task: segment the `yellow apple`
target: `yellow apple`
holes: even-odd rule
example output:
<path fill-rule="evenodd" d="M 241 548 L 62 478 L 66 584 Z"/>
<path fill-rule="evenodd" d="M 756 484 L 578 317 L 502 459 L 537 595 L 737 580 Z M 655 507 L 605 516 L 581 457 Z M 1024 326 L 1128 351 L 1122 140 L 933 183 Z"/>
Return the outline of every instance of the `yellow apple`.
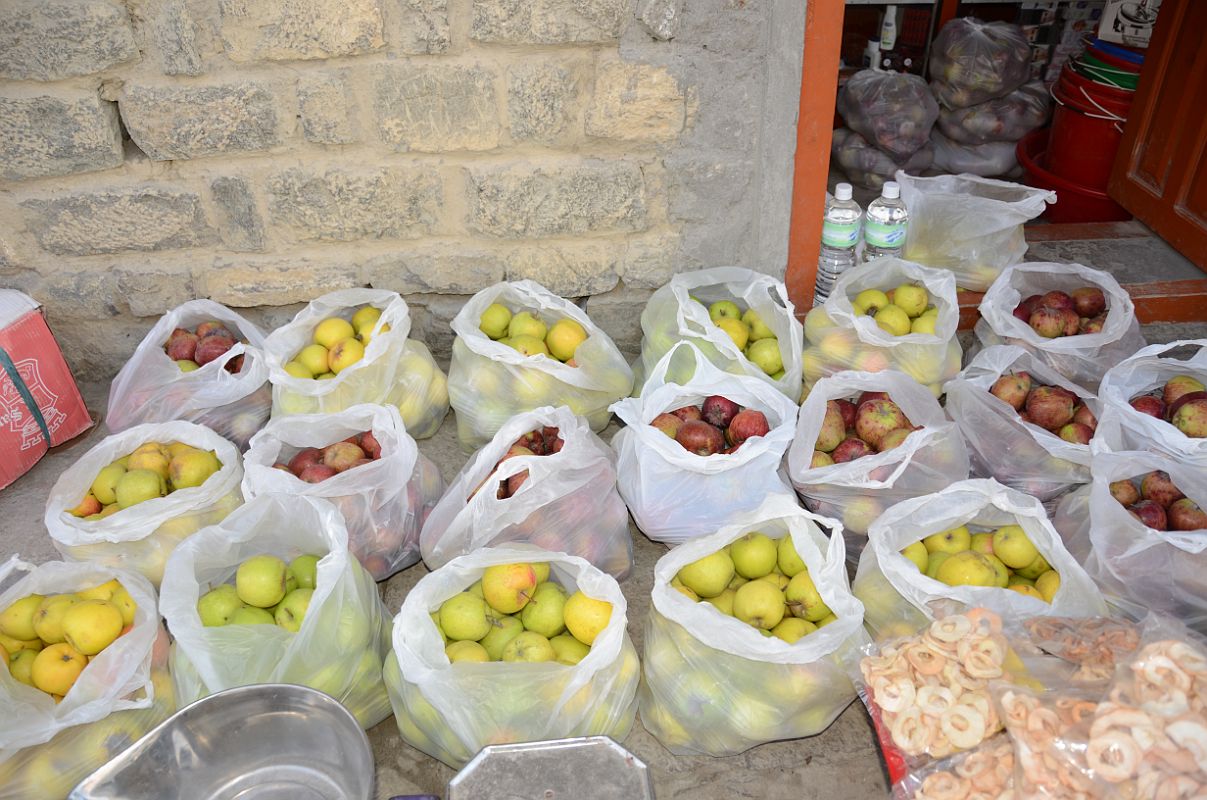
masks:
<path fill-rule="evenodd" d="M 90 656 L 99 653 L 119 636 L 125 624 L 120 610 L 110 602 L 99 600 L 83 600 L 69 606 L 63 616 L 61 624 L 65 642 L 80 653 Z"/>
<path fill-rule="evenodd" d="M 1016 573 L 1032 580 L 1036 580 L 1045 572 L 1049 571 L 1051 567 L 1041 554 L 1036 556 L 1032 562 L 1023 568 L 1016 568 Z"/>
<path fill-rule="evenodd" d="M 314 342 L 330 350 L 342 341 L 355 337 L 356 331 L 352 324 L 341 318 L 335 317 L 323 320 L 314 329 Z"/>
<path fill-rule="evenodd" d="M 806 569 L 806 565 L 796 549 L 790 535 L 786 534 L 777 541 L 777 567 L 782 573 L 790 578 Z"/>
<path fill-rule="evenodd" d="M 1016 584 L 1008 587 L 1008 590 L 1016 592 L 1022 595 L 1049 602 L 1035 587 L 1024 584 Z"/>
<path fill-rule="evenodd" d="M 715 324 L 722 319 L 731 319 L 740 320 L 742 313 L 738 305 L 732 301 L 727 300 L 723 300 L 712 303 L 708 308 L 710 320 Z"/>
<path fill-rule="evenodd" d="M 477 642 L 464 640 L 449 643 L 445 649 L 445 653 L 451 663 L 466 662 L 488 662 L 492 660 L 483 646 Z"/>
<path fill-rule="evenodd" d="M 332 347 L 329 353 L 329 368 L 336 375 L 364 358 L 365 348 L 361 342 L 350 337 L 339 342 Z"/>
<path fill-rule="evenodd" d="M 936 317 L 925 315 L 912 319 L 910 326 L 909 333 L 935 335 L 936 331 Z"/>
<path fill-rule="evenodd" d="M 978 532 L 971 535 L 971 542 L 968 548 L 988 555 L 994 555 L 993 540 L 993 532 Z"/>
<path fill-rule="evenodd" d="M 806 316 L 803 327 L 806 341 L 814 344 L 818 343 L 827 329 L 833 327 L 833 323 L 821 306 L 811 309 Z"/>
<path fill-rule="evenodd" d="M 925 287 L 913 284 L 903 284 L 894 289 L 893 304 L 901 308 L 909 317 L 914 318 L 920 316 L 926 309 L 930 299 L 929 294 Z"/>
<path fill-rule="evenodd" d="M 61 696 L 67 694 L 87 664 L 86 656 L 65 642 L 51 645 L 38 653 L 32 665 L 31 676 L 34 687 L 50 694 Z"/>
<path fill-rule="evenodd" d="M 31 594 L 13 603 L 0 614 L 0 632 L 13 639 L 24 641 L 38 638 L 34 625 L 35 615 L 41 603 L 46 598 L 38 594 Z"/>
<path fill-rule="evenodd" d="M 756 341 L 771 338 L 776 338 L 774 333 L 757 312 L 753 308 L 749 308 L 742 316 L 742 321 L 746 324 L 750 331 L 750 341 Z"/>
<path fill-rule="evenodd" d="M 916 566 L 920 572 L 926 572 L 929 555 L 926 547 L 922 540 L 911 544 L 899 552 Z"/>
<path fill-rule="evenodd" d="M 857 315 L 874 315 L 889 304 L 889 300 L 885 292 L 875 289 L 867 289 L 859 293 L 852 301 L 852 307 Z"/>
<path fill-rule="evenodd" d="M 735 589 L 726 588 L 719 594 L 713 597 L 708 598 L 704 601 L 714 606 L 722 614 L 729 616 L 734 616 L 734 601 L 736 594 Z"/>
<path fill-rule="evenodd" d="M 492 340 L 498 340 L 507 335 L 512 316 L 510 309 L 500 303 L 493 303 L 485 309 L 480 318 L 479 329 Z"/>
<path fill-rule="evenodd" d="M 831 613 L 830 608 L 826 605 L 808 571 L 806 569 L 792 578 L 784 593 L 785 599 L 793 616 L 800 617 L 811 622 L 817 622 Z"/>
<path fill-rule="evenodd" d="M 165 479 L 169 477 L 169 459 L 165 453 L 156 448 L 152 451 L 137 451 L 131 455 L 128 464 L 128 471 L 143 469 L 155 472 Z"/>
<path fill-rule="evenodd" d="M 943 552 L 948 554 L 952 554 L 970 549 L 971 545 L 971 534 L 966 526 L 962 525 L 955 528 L 929 535 L 922 540 L 924 545 L 929 553 Z"/>
<path fill-rule="evenodd" d="M 1013 569 L 1019 569 L 1024 568 L 1031 564 L 1039 554 L 1037 549 L 1027 536 L 1020 525 L 1006 525 L 997 529 L 993 535 L 993 552 L 1007 566 Z"/>
<path fill-rule="evenodd" d="M 874 314 L 874 320 L 881 329 L 894 336 L 901 336 L 910 333 L 911 325 L 909 316 L 898 306 L 889 304 Z"/>
<path fill-rule="evenodd" d="M 946 560 L 950 558 L 952 554 L 947 552 L 936 551 L 929 554 L 927 565 L 925 572 L 928 577 L 937 580 L 937 576 L 938 570 Z"/>
<path fill-rule="evenodd" d="M 34 686 L 32 675 L 33 664 L 40 650 L 21 650 L 12 656 L 9 666 L 10 674 L 18 681 L 29 686 Z"/>
<path fill-rule="evenodd" d="M 34 616 L 34 629 L 38 637 L 47 644 L 53 644 L 65 641 L 65 637 L 62 625 L 64 615 L 69 608 L 81 599 L 77 594 L 61 594 L 47 597 L 41 602 Z"/>
<path fill-rule="evenodd" d="M 546 323 L 530 311 L 522 311 L 511 318 L 507 329 L 509 338 L 514 338 L 518 336 L 528 336 L 543 342 L 548 332 Z"/>
<path fill-rule="evenodd" d="M 997 574 L 992 564 L 984 554 L 969 550 L 965 550 L 951 555 L 939 567 L 936 573 L 936 579 L 950 586 L 970 585 L 975 586 L 994 586 L 997 582 Z"/>
<path fill-rule="evenodd" d="M 1054 570 L 1049 569 L 1037 577 L 1034 582 L 1035 587 L 1046 602 L 1051 603 L 1060 586 L 1061 579 L 1059 573 Z"/>
<path fill-rule="evenodd" d="M 581 591 L 577 591 L 567 599 L 564 609 L 566 627 L 573 636 L 581 642 L 590 646 L 601 631 L 605 629 L 609 621 L 613 610 L 610 602 L 589 597 Z"/>
<path fill-rule="evenodd" d="M 772 375 L 783 371 L 782 355 L 779 348 L 778 340 L 774 338 L 766 338 L 752 342 L 746 351 L 746 355 L 748 359 L 762 369 L 765 374 Z"/>
<path fill-rule="evenodd" d="M 382 314 L 381 310 L 373 306 L 369 305 L 357 310 L 352 317 L 351 321 L 351 325 L 358 335 L 364 335 L 370 332 L 380 318 Z"/>
<path fill-rule="evenodd" d="M 311 379 L 315 376 L 309 369 L 300 362 L 296 360 L 288 361 L 284 366 L 284 371 L 289 375 L 293 377 L 305 379 Z"/>
<path fill-rule="evenodd" d="M 488 617 L 486 603 L 480 598 L 468 592 L 461 592 L 444 601 L 438 610 L 439 628 L 450 640 L 459 641 L 466 640 L 475 642 L 481 640 L 491 632 L 491 622 Z"/>
<path fill-rule="evenodd" d="M 770 630 L 772 635 L 790 644 L 794 643 L 818 629 L 812 622 L 796 617 L 783 618 L 780 623 Z"/>
<path fill-rule="evenodd" d="M 4 649 L 10 656 L 24 650 L 28 650 L 37 651 L 43 648 L 43 642 L 36 636 L 28 640 L 20 640 L 0 633 L 0 649 Z"/>
<path fill-rule="evenodd" d="M 518 352 L 527 357 L 538 355 L 550 355 L 549 350 L 544 341 L 536 337 L 525 335 L 512 336 L 504 342 Z"/>
<path fill-rule="evenodd" d="M 529 601 L 538 582 L 535 570 L 531 564 L 525 563 L 493 565 L 486 568 L 483 573 L 482 584 L 483 595 L 487 603 L 494 609 L 503 614 L 512 614 L 521 610 Z"/>
<path fill-rule="evenodd" d="M 587 334 L 583 326 L 573 319 L 565 318 L 556 322 L 549 330 L 544 343 L 553 357 L 564 362 L 573 358 L 576 350 L 587 338 Z"/>
<path fill-rule="evenodd" d="M 115 488 L 116 504 L 119 509 L 125 509 L 142 502 L 163 496 L 166 492 L 166 479 L 158 472 L 146 469 L 131 469 L 122 475 Z"/>
<path fill-rule="evenodd" d="M 326 373 L 329 368 L 329 349 L 320 344 L 312 344 L 305 347 L 295 356 L 295 360 L 313 376 L 317 376 Z"/>
<path fill-rule="evenodd" d="M 1006 588 L 1009 584 L 1010 571 L 1001 560 L 994 555 L 982 553 L 994 569 L 995 573 L 995 584 L 1000 588 Z"/>
<path fill-rule="evenodd" d="M 194 450 L 171 459 L 169 476 L 174 489 L 178 489 L 201 486 L 211 476 L 220 470 L 222 465 L 213 451 Z"/>
<path fill-rule="evenodd" d="M 191 360 L 186 360 L 182 359 L 174 362 L 178 367 L 182 373 L 187 373 L 200 369 L 199 365 L 195 362 Z"/>
<path fill-rule="evenodd" d="M 98 473 L 90 487 L 92 493 L 102 505 L 109 505 L 115 502 L 115 489 L 117 482 L 126 471 L 124 464 L 112 463 L 101 469 Z"/>
<path fill-rule="evenodd" d="M 716 326 L 726 333 L 739 350 L 745 350 L 749 339 L 749 330 L 745 324 L 739 319 L 727 317 L 722 317 L 715 322 Z"/>
<path fill-rule="evenodd" d="M 678 579 L 701 598 L 709 598 L 717 596 L 726 589 L 735 572 L 734 563 L 728 552 L 722 549 L 686 565 L 679 570 Z"/>

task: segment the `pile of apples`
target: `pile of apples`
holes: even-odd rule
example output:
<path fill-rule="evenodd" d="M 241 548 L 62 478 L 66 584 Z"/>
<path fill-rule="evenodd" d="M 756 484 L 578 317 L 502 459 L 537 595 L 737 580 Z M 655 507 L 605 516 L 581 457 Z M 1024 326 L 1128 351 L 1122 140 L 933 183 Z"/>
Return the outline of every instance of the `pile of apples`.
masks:
<path fill-rule="evenodd" d="M 1097 418 L 1076 394 L 1062 387 L 1036 384 L 1028 372 L 1021 371 L 1016 373 L 1006 373 L 999 377 L 989 389 L 992 394 L 1018 411 L 1021 419 L 1037 425 L 1069 442 L 1077 444 L 1088 444 L 1096 430 Z"/>
<path fill-rule="evenodd" d="M 379 459 L 381 455 L 381 446 L 372 431 L 365 431 L 321 448 L 310 447 L 301 449 L 286 463 L 278 462 L 273 467 L 289 472 L 306 483 L 319 483 L 335 475 Z"/>
<path fill-rule="evenodd" d="M 360 307 L 352 316 L 351 322 L 340 317 L 326 318 L 316 325 L 313 332 L 313 343 L 303 348 L 284 367 L 285 371 L 293 377 L 318 380 L 331 379 L 363 358 L 373 330 L 381 316 L 381 310 L 372 306 Z M 387 332 L 390 325 L 384 324 L 379 333 Z"/>
<path fill-rule="evenodd" d="M 579 366 L 573 358 L 577 349 L 589 336 L 581 324 L 570 318 L 559 319 L 549 326 L 535 312 L 523 311 L 515 314 L 505 305 L 494 303 L 487 307 L 480 318 L 479 329 L 491 339 L 512 348 L 525 356 L 546 355 L 573 367 Z"/>
<path fill-rule="evenodd" d="M 975 586 L 1004 588 L 1050 603 L 1060 585 L 1060 576 L 1045 560 L 1020 526 L 1011 524 L 1002 526 L 992 531 L 971 532 L 966 525 L 932 534 L 899 551 L 927 576 L 950 586 Z"/>
<path fill-rule="evenodd" d="M 1207 392 L 1203 382 L 1190 375 L 1177 375 L 1166 382 L 1160 391 L 1131 398 L 1130 405 L 1139 412 L 1168 422 L 1189 438 L 1207 438 Z"/>
<path fill-rule="evenodd" d="M 901 336 L 913 333 L 934 334 L 938 315 L 938 308 L 930 304 L 929 293 L 924 286 L 907 283 L 885 292 L 877 289 L 869 289 L 859 292 L 851 301 L 853 309 L 858 316 L 871 316 L 880 328 L 891 335 Z"/>
<path fill-rule="evenodd" d="M 804 563 L 787 534 L 777 541 L 760 532 L 747 533 L 726 547 L 681 568 L 671 583 L 672 587 L 694 601 L 708 603 L 722 614 L 734 617 L 757 629 L 765 636 L 773 636 L 791 644 L 837 619 L 822 599 Z"/>
<path fill-rule="evenodd" d="M 1168 473 L 1159 470 L 1150 472 L 1140 477 L 1138 484 L 1134 478 L 1112 482 L 1109 487 L 1111 495 L 1135 517 L 1149 528 L 1160 531 L 1191 531 L 1207 529 L 1207 514 L 1192 500 L 1184 495 L 1172 481 Z"/>
<path fill-rule="evenodd" d="M 610 621 L 612 604 L 577 591 L 569 595 L 563 587 L 550 579 L 550 568 L 547 562 L 496 565 L 486 568 L 481 579 L 466 590 L 447 599 L 431 617 L 446 646 L 445 652 L 450 662 L 554 662 L 565 665 L 576 665 L 589 653 L 594 640 Z"/>
<path fill-rule="evenodd" d="M 744 311 L 733 301 L 725 300 L 715 302 L 708 306 L 709 317 L 713 324 L 726 333 L 737 347 L 748 359 L 774 380 L 778 380 L 783 377 L 784 367 L 776 335 L 752 307 Z"/>
<path fill-rule="evenodd" d="M 221 357 L 235 345 L 238 340 L 232 332 L 220 322 L 214 321 L 200 323 L 193 332 L 181 327 L 173 330 L 164 346 L 164 350 L 168 357 L 173 360 L 182 372 L 191 372 Z M 225 369 L 232 373 L 239 373 L 245 358 L 241 355 L 232 359 L 225 365 Z"/>
<path fill-rule="evenodd" d="M 69 512 L 75 516 L 90 520 L 102 519 L 121 510 L 148 500 L 164 496 L 176 490 L 200 486 L 223 466 L 214 451 L 203 450 L 181 442 L 162 443 L 148 442 L 137 448 L 134 452 L 111 463 L 100 470 L 80 504 Z"/>
<path fill-rule="evenodd" d="M 921 428 L 913 425 L 897 404 L 892 401 L 887 392 L 863 392 L 856 401 L 841 399 L 827 401 L 825 414 L 809 468 L 817 468 L 850 461 L 879 452 L 883 452 L 899 447 L 912 432 Z"/>
<path fill-rule="evenodd" d="M 124 586 L 116 578 L 105 583 L 77 592 L 44 596 L 32 594 L 18 600 L 0 613 L 0 654 L 14 679 L 53 696 L 57 703 L 70 690 L 90 661 L 118 638 L 132 628 L 137 605 Z"/>
<path fill-rule="evenodd" d="M 201 595 L 196 607 L 202 624 L 207 627 L 234 625 L 274 624 L 295 634 L 301 627 L 316 585 L 317 565 L 320 557 L 316 555 L 301 555 L 287 565 L 284 560 L 272 555 L 257 555 L 243 561 L 237 568 L 234 585 L 222 584 Z"/>
<path fill-rule="evenodd" d="M 722 396 L 709 396 L 698 406 L 691 405 L 658 414 L 649 424 L 679 443 L 684 449 L 696 455 L 730 454 L 736 452 L 742 444 L 753 437 L 766 436 L 770 429 L 765 415 L 759 411 L 743 407 Z"/>
<path fill-rule="evenodd" d="M 495 465 L 491 472 L 492 477 L 504 461 L 520 456 L 539 456 L 550 455 L 560 452 L 564 444 L 557 427 L 546 426 L 540 429 L 535 429 L 519 437 Z M 525 469 L 499 482 L 496 492 L 497 499 L 507 499 L 513 497 L 529 476 L 529 472 Z M 467 503 L 492 479 L 489 475 L 467 498 Z"/>
<path fill-rule="evenodd" d="M 1057 290 L 1050 291 L 1042 295 L 1032 295 L 1021 301 L 1012 312 L 1015 317 L 1027 323 L 1038 335 L 1049 339 L 1075 335 L 1101 333 L 1107 316 L 1107 302 L 1104 292 L 1096 287 L 1081 287 L 1069 293 Z"/>

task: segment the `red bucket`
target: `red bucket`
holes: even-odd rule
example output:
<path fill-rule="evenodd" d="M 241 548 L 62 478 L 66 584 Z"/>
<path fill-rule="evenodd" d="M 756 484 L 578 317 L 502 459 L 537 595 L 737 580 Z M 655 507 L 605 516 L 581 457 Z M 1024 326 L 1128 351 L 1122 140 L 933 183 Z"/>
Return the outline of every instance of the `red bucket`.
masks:
<path fill-rule="evenodd" d="M 1026 173 L 1025 184 L 1039 188 L 1057 191 L 1058 199 L 1057 204 L 1049 205 L 1043 215 L 1044 220 L 1053 223 L 1069 223 L 1119 221 L 1131 219 L 1131 214 L 1120 206 L 1103 191 L 1082 185 L 1049 171 L 1045 166 L 1050 129 L 1044 128 L 1029 133 L 1017 144 L 1016 157 Z"/>
<path fill-rule="evenodd" d="M 1131 93 L 1089 81 L 1065 67 L 1059 81 L 1053 88 L 1053 96 L 1056 101 L 1046 162 L 1053 173 L 1077 184 L 1099 190 L 1105 190 L 1122 137 L 1122 132 L 1131 104 Z"/>

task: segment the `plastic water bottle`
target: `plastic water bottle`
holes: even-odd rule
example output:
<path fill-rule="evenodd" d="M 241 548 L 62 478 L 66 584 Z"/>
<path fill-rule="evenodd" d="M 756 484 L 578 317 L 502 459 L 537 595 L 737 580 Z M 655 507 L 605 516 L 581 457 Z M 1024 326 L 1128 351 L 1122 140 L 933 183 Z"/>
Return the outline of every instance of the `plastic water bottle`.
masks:
<path fill-rule="evenodd" d="M 908 225 L 908 212 L 900 197 L 900 188 L 896 182 L 889 181 L 884 183 L 881 196 L 870 203 L 867 210 L 867 217 L 863 230 L 864 248 L 863 261 L 882 256 L 900 256 L 905 243 Z"/>
<path fill-rule="evenodd" d="M 814 306 L 820 305 L 829 295 L 840 274 L 857 263 L 856 253 L 863 214 L 861 207 L 852 198 L 852 186 L 848 183 L 838 183 L 833 196 L 826 204 L 822 229 L 822 239 L 814 293 Z"/>

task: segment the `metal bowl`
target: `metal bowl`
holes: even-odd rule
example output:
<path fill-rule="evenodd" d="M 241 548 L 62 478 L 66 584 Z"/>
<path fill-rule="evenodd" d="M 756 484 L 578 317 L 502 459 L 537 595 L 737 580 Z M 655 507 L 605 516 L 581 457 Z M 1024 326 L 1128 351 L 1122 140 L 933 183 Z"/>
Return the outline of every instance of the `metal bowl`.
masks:
<path fill-rule="evenodd" d="M 68 800 L 272 800 L 368 800 L 373 790 L 374 765 L 367 737 L 351 713 L 330 696 L 307 687 L 283 684 L 263 684 L 234 688 L 208 696 L 182 709 L 81 783 L 70 794 Z"/>

